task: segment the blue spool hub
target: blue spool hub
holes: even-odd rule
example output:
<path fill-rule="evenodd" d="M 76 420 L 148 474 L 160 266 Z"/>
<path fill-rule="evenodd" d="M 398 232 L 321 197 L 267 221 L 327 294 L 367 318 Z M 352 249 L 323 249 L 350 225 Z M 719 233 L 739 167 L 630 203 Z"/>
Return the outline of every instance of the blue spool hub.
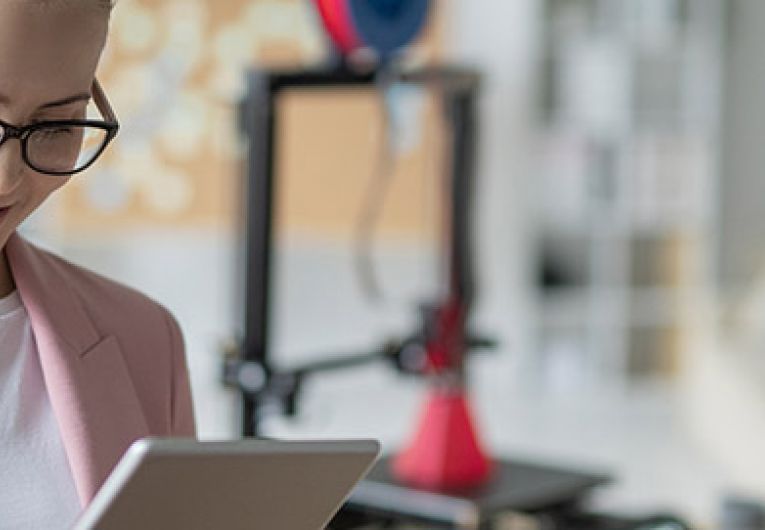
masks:
<path fill-rule="evenodd" d="M 387 58 L 408 44 L 416 38 L 427 21 L 427 16 L 431 1 L 427 0 L 346 0 L 349 20 L 362 44 L 374 50 L 383 59 Z"/>

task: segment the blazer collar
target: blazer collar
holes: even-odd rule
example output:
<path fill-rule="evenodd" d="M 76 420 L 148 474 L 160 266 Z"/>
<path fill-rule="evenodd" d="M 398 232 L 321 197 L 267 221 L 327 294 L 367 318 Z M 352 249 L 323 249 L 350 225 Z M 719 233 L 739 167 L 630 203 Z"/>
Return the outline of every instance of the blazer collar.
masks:
<path fill-rule="evenodd" d="M 75 352 L 82 353 L 87 351 L 101 339 L 100 335 L 89 316 L 73 292 L 66 277 L 56 268 L 51 266 L 51 262 L 36 248 L 14 231 L 6 245 L 6 255 L 18 290 L 33 324 L 35 333 L 52 333 L 67 343 Z"/>
<path fill-rule="evenodd" d="M 14 231 L 6 245 L 6 255 L 18 292 L 29 316 L 47 389 L 82 506 L 88 504 L 121 456 L 133 441 L 150 433 L 116 337 L 100 333 L 71 285 L 73 279 L 59 262 L 27 242 Z"/>

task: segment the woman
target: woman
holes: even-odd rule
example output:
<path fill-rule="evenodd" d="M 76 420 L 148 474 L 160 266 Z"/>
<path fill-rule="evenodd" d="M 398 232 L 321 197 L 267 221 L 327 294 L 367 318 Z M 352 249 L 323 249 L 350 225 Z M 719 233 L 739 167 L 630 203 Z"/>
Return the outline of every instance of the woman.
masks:
<path fill-rule="evenodd" d="M 16 233 L 16 228 L 51 194 L 95 161 L 116 132 L 116 120 L 94 76 L 106 38 L 111 7 L 105 0 L 0 0 L 0 247 L 0 445 L 0 528 L 67 529 L 93 496 L 131 442 L 143 436 L 194 436 L 195 428 L 181 332 L 174 318 L 162 307 L 141 294 L 33 246 Z M 81 121 L 90 98 L 97 104 L 103 116 L 102 121 Z"/>

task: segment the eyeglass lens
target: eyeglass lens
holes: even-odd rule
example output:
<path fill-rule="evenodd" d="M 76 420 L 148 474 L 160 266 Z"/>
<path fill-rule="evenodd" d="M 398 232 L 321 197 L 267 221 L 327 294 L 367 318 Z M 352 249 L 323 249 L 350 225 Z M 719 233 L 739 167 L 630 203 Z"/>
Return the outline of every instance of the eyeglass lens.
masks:
<path fill-rule="evenodd" d="M 26 154 L 29 164 L 39 171 L 46 171 L 60 173 L 79 170 L 89 165 L 102 149 L 107 140 L 108 134 L 106 130 L 98 127 L 75 125 L 52 125 L 34 130 L 28 137 L 26 144 Z"/>

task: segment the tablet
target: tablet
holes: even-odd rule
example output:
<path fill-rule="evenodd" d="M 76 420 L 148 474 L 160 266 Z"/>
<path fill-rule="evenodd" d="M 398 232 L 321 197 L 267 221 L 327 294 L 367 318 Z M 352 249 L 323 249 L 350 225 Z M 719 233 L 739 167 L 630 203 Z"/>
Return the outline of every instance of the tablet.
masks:
<path fill-rule="evenodd" d="M 332 441 L 296 441 L 249 440 L 204 442 L 189 439 L 145 438 L 135 442 L 126 452 L 75 525 L 73 530 L 146 530 L 163 529 L 205 530 L 220 529 L 308 530 L 324 528 L 358 481 L 365 475 L 379 454 L 379 444 L 372 440 Z"/>

